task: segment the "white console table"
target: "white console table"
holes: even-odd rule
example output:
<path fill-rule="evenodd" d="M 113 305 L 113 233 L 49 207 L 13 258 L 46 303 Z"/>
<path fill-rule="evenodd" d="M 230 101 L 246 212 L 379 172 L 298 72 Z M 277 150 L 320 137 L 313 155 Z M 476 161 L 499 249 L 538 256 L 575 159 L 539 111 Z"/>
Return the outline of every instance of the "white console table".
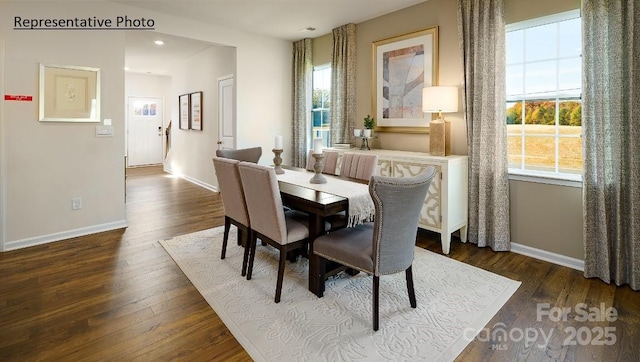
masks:
<path fill-rule="evenodd" d="M 467 214 L 468 160 L 467 156 L 452 155 L 448 156 L 432 156 L 426 153 L 377 149 L 367 150 L 352 149 L 330 149 L 339 153 L 336 174 L 340 173 L 342 155 L 346 152 L 374 154 L 378 156 L 377 175 L 396 177 L 408 177 L 416 175 L 423 171 L 427 166 L 435 166 L 436 174 L 430 186 L 422 208 L 418 227 L 440 233 L 443 254 L 448 254 L 450 250 L 451 233 L 460 229 L 460 237 L 462 242 L 466 242 L 467 236 Z"/>

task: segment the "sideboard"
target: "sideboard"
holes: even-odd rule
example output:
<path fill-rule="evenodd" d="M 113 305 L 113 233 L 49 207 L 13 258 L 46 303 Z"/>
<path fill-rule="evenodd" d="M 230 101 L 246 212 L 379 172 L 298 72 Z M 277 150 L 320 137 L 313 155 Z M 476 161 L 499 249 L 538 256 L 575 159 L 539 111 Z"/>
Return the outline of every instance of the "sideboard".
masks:
<path fill-rule="evenodd" d="M 448 156 L 432 156 L 426 153 L 379 149 L 361 150 L 355 148 L 347 149 L 341 149 L 336 148 L 330 150 L 339 152 L 336 173 L 340 173 L 342 155 L 346 152 L 374 154 L 378 156 L 377 175 L 396 177 L 410 177 L 418 174 L 430 165 L 436 168 L 436 174 L 430 186 L 422 208 L 418 227 L 440 233 L 442 250 L 444 254 L 448 254 L 450 250 L 451 233 L 460 230 L 460 237 L 462 242 L 466 242 L 467 236 L 467 214 L 468 160 L 467 156 L 454 155 Z"/>

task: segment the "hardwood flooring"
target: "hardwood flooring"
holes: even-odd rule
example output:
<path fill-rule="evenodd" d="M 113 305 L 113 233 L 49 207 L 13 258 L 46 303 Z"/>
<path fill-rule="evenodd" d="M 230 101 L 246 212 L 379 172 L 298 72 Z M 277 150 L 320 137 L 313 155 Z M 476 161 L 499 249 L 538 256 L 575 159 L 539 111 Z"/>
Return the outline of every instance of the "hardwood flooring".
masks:
<path fill-rule="evenodd" d="M 164 174 L 159 167 L 128 169 L 127 186 L 127 228 L 8 252 L 0 253 L 0 361 L 53 360 L 57 361 L 130 360 L 247 361 L 251 359 L 161 246 L 158 240 L 223 225 L 223 206 L 219 195 L 183 180 Z M 627 286 L 617 287 L 583 277 L 581 272 L 513 253 L 497 253 L 455 240 L 452 244 L 450 257 L 522 282 L 522 286 L 486 327 L 491 333 L 483 332 L 458 356 L 458 361 L 553 360 L 578 361 L 640 361 L 640 348 L 636 342 L 640 334 L 640 292 L 634 292 Z M 575 321 L 583 314 L 575 308 L 580 302 L 591 308 L 614 307 L 619 315 L 615 321 L 583 322 Z M 565 321 L 556 322 L 547 316 L 538 317 L 538 303 L 548 303 L 550 307 L 570 307 L 571 311 Z M 418 240 L 420 247 L 440 253 L 439 235 L 421 230 Z M 542 333 L 552 335 L 548 344 L 544 344 Z M 611 346 L 595 344 L 603 341 L 615 339 Z M 528 342 L 523 336 L 538 337 L 535 343 Z M 506 331 L 506 337 L 499 339 L 501 330 Z M 572 328 L 579 332 L 572 337 Z M 577 345 L 562 345 L 573 341 Z"/>

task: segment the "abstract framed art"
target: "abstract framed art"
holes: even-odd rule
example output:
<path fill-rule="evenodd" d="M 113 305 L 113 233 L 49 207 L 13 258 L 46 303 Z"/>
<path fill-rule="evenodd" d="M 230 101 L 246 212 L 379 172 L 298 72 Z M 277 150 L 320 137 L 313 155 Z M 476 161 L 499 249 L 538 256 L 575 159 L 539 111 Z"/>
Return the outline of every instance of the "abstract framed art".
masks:
<path fill-rule="evenodd" d="M 438 26 L 427 29 L 373 42 L 372 47 L 373 74 L 372 87 L 372 110 L 376 120 L 376 131 L 408 133 L 428 133 L 428 128 L 432 115 L 422 111 L 422 88 L 437 84 L 438 64 Z"/>
<path fill-rule="evenodd" d="M 179 129 L 188 130 L 190 127 L 189 123 L 190 119 L 190 111 L 189 94 L 185 94 L 178 96 L 179 104 Z"/>
<path fill-rule="evenodd" d="M 40 63 L 39 68 L 39 121 L 44 122 L 100 122 L 100 69 L 80 66 L 51 65 Z"/>
<path fill-rule="evenodd" d="M 203 94 L 202 90 L 197 92 L 189 93 L 190 115 L 190 127 L 192 130 L 196 130 L 203 131 L 202 124 L 202 100 Z"/>

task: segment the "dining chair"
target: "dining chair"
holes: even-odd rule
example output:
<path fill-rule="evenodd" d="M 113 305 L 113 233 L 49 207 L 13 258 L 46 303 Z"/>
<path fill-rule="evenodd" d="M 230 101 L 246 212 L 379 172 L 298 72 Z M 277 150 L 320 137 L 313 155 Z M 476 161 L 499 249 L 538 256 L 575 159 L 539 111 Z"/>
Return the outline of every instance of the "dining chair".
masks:
<path fill-rule="evenodd" d="M 250 147 L 252 148 L 236 149 L 222 149 L 216 150 L 216 156 L 226 158 L 247 162 L 258 163 L 260 158 L 262 154 L 262 147 Z"/>
<path fill-rule="evenodd" d="M 345 152 L 343 155 L 340 171 L 341 176 L 349 178 L 368 182 L 372 175 L 376 174 L 378 155 L 362 154 Z M 330 230 L 333 231 L 347 226 L 348 216 L 344 211 L 326 218 L 330 225 Z"/>
<path fill-rule="evenodd" d="M 324 155 L 323 164 L 323 168 L 322 173 L 335 175 L 336 173 L 337 164 L 338 156 L 338 152 L 334 151 L 328 151 L 323 151 Z M 309 150 L 308 154 L 307 163 L 306 169 L 310 171 L 315 171 L 314 169 L 315 159 L 312 155 L 314 150 Z"/>
<path fill-rule="evenodd" d="M 279 261 L 275 299 L 275 303 L 279 303 L 281 298 L 281 292 L 286 261 L 288 252 L 305 246 L 309 237 L 309 215 L 295 210 L 284 210 L 275 171 L 270 167 L 246 162 L 242 162 L 238 165 L 245 195 L 251 228 L 250 233 L 250 253 L 246 278 L 251 280 L 256 248 L 256 239 L 258 238 L 279 250 Z"/>
<path fill-rule="evenodd" d="M 364 154 L 345 152 L 343 155 L 340 173 L 341 176 L 367 181 L 376 173 L 378 156 L 370 154 Z"/>
<path fill-rule="evenodd" d="M 219 190 L 222 198 L 225 212 L 225 217 L 223 242 L 221 254 L 221 259 L 225 259 L 230 225 L 232 224 L 236 226 L 238 230 L 238 243 L 245 246 L 242 268 L 242 276 L 246 276 L 246 272 L 249 250 L 250 222 L 241 181 L 238 165 L 241 161 L 218 157 L 214 157 L 213 162 L 217 177 Z"/>
<path fill-rule="evenodd" d="M 428 189 L 435 174 L 435 168 L 430 166 L 417 176 L 405 178 L 395 178 L 383 176 L 373 176 L 369 185 L 369 192 L 373 200 L 375 209 L 375 221 L 350 228 L 341 229 L 318 237 L 313 244 L 313 257 L 318 257 L 321 273 L 320 281 L 324 282 L 324 265 L 328 259 L 353 269 L 373 275 L 373 331 L 379 330 L 379 276 L 405 271 L 410 304 L 415 309 L 417 305 L 413 283 L 412 264 L 414 255 L 419 216 Z"/>

